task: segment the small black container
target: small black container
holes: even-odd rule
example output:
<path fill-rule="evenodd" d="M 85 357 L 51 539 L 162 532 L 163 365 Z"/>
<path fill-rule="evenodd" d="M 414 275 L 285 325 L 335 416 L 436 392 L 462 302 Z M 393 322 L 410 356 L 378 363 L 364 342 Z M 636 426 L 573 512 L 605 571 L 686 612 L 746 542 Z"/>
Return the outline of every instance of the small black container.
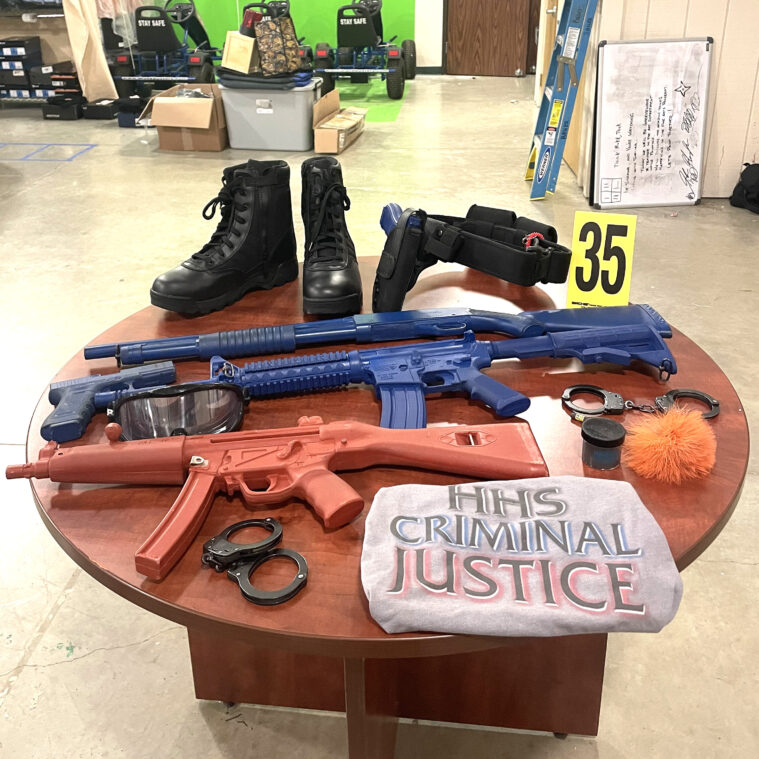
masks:
<path fill-rule="evenodd" d="M 621 447 L 626 435 L 625 428 L 618 422 L 608 419 L 600 418 L 588 418 L 583 422 L 581 432 L 583 443 L 582 460 L 585 465 L 598 470 L 608 470 L 616 468 L 620 464 L 621 452 Z"/>
<path fill-rule="evenodd" d="M 115 100 L 106 98 L 96 100 L 92 102 L 85 103 L 82 108 L 83 114 L 85 119 L 102 119 L 106 120 L 116 118 L 118 111 L 118 107 Z"/>

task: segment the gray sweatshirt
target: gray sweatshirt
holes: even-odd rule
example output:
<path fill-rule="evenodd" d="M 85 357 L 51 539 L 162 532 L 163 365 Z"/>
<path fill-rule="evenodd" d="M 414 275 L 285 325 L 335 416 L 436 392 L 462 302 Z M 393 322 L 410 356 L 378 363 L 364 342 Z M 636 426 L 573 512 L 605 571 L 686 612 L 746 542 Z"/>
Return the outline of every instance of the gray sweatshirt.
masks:
<path fill-rule="evenodd" d="M 362 581 L 373 618 L 388 632 L 425 631 L 513 636 L 548 636 L 611 631 L 657 632 L 673 618 L 682 596 L 682 583 L 661 529 L 629 483 L 572 476 L 566 476 L 445 486 L 403 485 L 379 490 L 366 520 L 361 566 Z"/>

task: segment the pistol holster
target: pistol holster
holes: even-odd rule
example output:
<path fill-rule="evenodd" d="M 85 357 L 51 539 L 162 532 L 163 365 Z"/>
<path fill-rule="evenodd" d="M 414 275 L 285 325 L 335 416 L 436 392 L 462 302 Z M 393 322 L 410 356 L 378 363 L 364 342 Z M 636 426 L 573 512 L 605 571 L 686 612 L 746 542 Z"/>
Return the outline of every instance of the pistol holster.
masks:
<path fill-rule="evenodd" d="M 373 294 L 373 312 L 397 311 L 402 308 L 406 292 L 414 286 L 421 271 L 440 261 L 458 263 L 518 285 L 531 286 L 539 283 L 562 283 L 567 279 L 571 250 L 557 244 L 557 234 L 555 228 L 524 217 L 518 217 L 511 211 L 472 205 L 465 218 L 426 214 L 423 210 L 406 209 L 400 216 L 396 225 L 389 233 L 376 273 Z"/>

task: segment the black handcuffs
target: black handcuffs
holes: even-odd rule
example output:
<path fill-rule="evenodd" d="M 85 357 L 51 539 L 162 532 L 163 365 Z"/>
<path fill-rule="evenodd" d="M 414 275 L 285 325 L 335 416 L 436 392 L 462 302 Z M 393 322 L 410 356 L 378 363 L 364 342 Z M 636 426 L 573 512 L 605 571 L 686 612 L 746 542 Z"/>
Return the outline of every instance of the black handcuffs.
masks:
<path fill-rule="evenodd" d="M 689 389 L 675 389 L 655 398 L 655 405 L 647 404 L 636 404 L 632 401 L 624 400 L 620 394 L 608 391 L 598 386 L 581 384 L 569 387 L 564 390 L 561 397 L 563 405 L 575 414 L 581 416 L 592 416 L 604 414 L 616 415 L 628 410 L 636 410 L 648 413 L 653 413 L 657 411 L 665 412 L 672 408 L 678 398 L 691 398 L 699 401 L 710 407 L 702 415 L 704 419 L 709 419 L 718 415 L 720 411 L 719 401 L 708 394 L 699 390 Z M 597 408 L 582 408 L 571 402 L 572 397 L 580 393 L 591 394 L 601 399 L 602 405 Z"/>
<path fill-rule="evenodd" d="M 237 582 L 244 597 L 255 604 L 268 606 L 281 604 L 293 598 L 307 583 L 308 567 L 305 558 L 297 552 L 283 548 L 273 548 L 281 541 L 283 532 L 281 524 L 273 518 L 243 520 L 230 526 L 204 544 L 201 560 L 204 565 L 212 567 L 218 572 L 226 570 L 228 578 Z M 251 581 L 252 574 L 265 562 L 278 557 L 287 558 L 295 563 L 297 570 L 294 580 L 284 588 L 274 591 L 265 591 L 255 588 Z M 234 543 L 229 540 L 230 535 L 246 527 L 260 527 L 268 530 L 271 534 L 262 540 L 254 543 L 244 544 Z"/>

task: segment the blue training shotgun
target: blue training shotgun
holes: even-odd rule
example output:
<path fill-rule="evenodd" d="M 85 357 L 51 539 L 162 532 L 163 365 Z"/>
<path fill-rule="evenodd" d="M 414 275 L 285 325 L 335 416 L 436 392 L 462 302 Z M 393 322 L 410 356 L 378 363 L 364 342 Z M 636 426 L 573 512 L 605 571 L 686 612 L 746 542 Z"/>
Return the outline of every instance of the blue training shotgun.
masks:
<path fill-rule="evenodd" d="M 304 323 L 218 332 L 209 334 L 105 344 L 86 347 L 83 355 L 88 359 L 115 357 L 120 365 L 136 365 L 156 360 L 209 359 L 218 354 L 227 358 L 294 352 L 298 348 L 314 345 L 337 344 L 348 342 L 367 343 L 424 338 L 451 337 L 461 335 L 468 331 L 517 337 L 534 337 L 550 333 L 595 328 L 615 328 L 641 325 L 653 327 L 662 337 L 671 337 L 671 328 L 656 310 L 647 305 L 631 305 L 594 309 L 557 309 L 507 314 L 473 309 L 439 309 L 378 313 Z"/>

